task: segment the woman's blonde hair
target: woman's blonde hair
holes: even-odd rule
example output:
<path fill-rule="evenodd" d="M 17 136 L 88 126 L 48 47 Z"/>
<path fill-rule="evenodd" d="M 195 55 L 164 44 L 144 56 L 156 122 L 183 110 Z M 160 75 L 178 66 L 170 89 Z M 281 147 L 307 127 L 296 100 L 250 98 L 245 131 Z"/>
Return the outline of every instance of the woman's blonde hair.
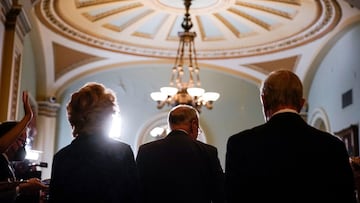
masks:
<path fill-rule="evenodd" d="M 75 137 L 81 134 L 102 134 L 109 130 L 110 124 L 111 119 L 113 114 L 117 113 L 118 109 L 117 100 L 115 93 L 110 89 L 99 83 L 92 82 L 86 84 L 82 87 L 76 92 L 72 94 L 71 99 L 67 106 L 68 119 L 73 129 L 73 136 Z"/>

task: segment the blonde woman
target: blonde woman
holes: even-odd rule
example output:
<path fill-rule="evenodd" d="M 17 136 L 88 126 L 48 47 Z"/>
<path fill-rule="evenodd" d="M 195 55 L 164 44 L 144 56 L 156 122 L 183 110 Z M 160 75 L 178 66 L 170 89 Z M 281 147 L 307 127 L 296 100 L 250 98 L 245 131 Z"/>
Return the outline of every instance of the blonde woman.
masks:
<path fill-rule="evenodd" d="M 130 203 L 138 201 L 138 180 L 133 152 L 129 145 L 113 139 L 108 136 L 113 114 L 118 111 L 116 97 L 113 91 L 98 83 L 88 83 L 76 92 L 72 94 L 71 99 L 67 106 L 68 119 L 72 128 L 74 140 L 67 146 L 62 149 L 54 155 L 50 185 L 49 196 L 50 202 L 68 203 L 75 202 L 102 202 L 106 203 L 119 202 L 123 202 Z"/>

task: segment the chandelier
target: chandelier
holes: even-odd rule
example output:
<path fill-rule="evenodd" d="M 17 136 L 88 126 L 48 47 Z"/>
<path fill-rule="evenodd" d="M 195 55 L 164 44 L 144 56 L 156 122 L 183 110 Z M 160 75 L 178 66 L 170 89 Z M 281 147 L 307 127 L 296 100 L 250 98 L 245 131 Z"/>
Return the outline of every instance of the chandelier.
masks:
<path fill-rule="evenodd" d="M 206 92 L 201 86 L 199 72 L 199 68 L 197 60 L 194 38 L 196 37 L 196 32 L 189 32 L 193 25 L 190 16 L 189 9 L 191 4 L 191 0 L 184 0 L 185 10 L 184 20 L 181 25 L 184 30 L 183 32 L 177 32 L 180 39 L 176 57 L 171 76 L 170 82 L 170 86 L 160 88 L 160 92 L 151 92 L 151 98 L 157 102 L 157 108 L 161 110 L 165 105 L 174 106 L 181 104 L 187 104 L 193 106 L 200 112 L 202 106 L 204 106 L 208 109 L 213 109 L 213 102 L 217 100 L 220 96 L 219 93 L 213 92 Z"/>

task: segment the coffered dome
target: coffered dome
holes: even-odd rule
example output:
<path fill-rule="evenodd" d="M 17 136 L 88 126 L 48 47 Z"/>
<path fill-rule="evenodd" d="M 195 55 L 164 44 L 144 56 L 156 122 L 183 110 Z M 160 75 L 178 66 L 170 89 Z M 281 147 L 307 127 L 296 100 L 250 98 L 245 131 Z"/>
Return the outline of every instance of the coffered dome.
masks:
<path fill-rule="evenodd" d="M 336 2 L 328 0 L 321 1 L 303 0 L 276 0 L 272 1 L 254 0 L 194 0 L 190 8 L 191 19 L 194 25 L 191 31 L 197 32 L 197 36 L 195 40 L 198 58 L 227 58 L 260 55 L 290 48 L 312 41 L 321 36 L 335 25 L 339 19 L 338 6 Z M 95 47 L 118 52 L 155 57 L 173 57 L 176 53 L 178 42 L 177 32 L 182 31 L 181 24 L 185 11 L 182 0 L 149 0 L 145 1 L 135 0 L 128 1 L 124 0 L 72 0 L 60 1 L 44 0 L 41 6 L 41 17 L 54 30 L 65 36 Z"/>

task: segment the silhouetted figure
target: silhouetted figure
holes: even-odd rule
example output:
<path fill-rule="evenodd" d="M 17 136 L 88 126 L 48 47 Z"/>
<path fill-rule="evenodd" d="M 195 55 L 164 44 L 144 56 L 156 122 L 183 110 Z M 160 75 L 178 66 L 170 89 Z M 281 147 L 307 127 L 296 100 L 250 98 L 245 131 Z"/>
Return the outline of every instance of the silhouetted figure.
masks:
<path fill-rule="evenodd" d="M 143 187 L 144 199 L 146 203 L 213 203 L 224 202 L 224 192 L 223 187 L 224 175 L 218 157 L 216 148 L 212 146 L 196 140 L 198 135 L 199 125 L 199 115 L 196 109 L 190 106 L 184 105 L 178 105 L 171 110 L 168 116 L 168 123 L 171 131 L 165 138 L 145 144 L 140 146 L 136 159 L 139 171 L 141 183 Z"/>
<path fill-rule="evenodd" d="M 68 118 L 73 130 L 74 140 L 67 146 L 62 149 L 54 155 L 51 177 L 49 194 L 50 202 L 62 203 L 83 202 L 120 203 L 130 203 L 137 202 L 140 197 L 139 190 L 137 170 L 133 152 L 129 145 L 113 139 L 108 136 L 113 115 L 118 111 L 115 94 L 112 90 L 105 88 L 102 84 L 94 83 L 88 83 L 76 92 L 72 94 L 71 99 L 67 106 Z"/>
<path fill-rule="evenodd" d="M 225 165 L 227 199 L 229 203 L 249 202 L 253 203 L 264 202 L 289 203 L 351 203 L 355 202 L 353 174 L 349 162 L 348 154 L 344 144 L 340 139 L 328 133 L 316 129 L 307 124 L 299 114 L 304 103 L 302 83 L 292 71 L 280 70 L 271 73 L 264 81 L 261 87 L 261 100 L 266 123 L 241 132 L 232 136 L 228 139 Z"/>

